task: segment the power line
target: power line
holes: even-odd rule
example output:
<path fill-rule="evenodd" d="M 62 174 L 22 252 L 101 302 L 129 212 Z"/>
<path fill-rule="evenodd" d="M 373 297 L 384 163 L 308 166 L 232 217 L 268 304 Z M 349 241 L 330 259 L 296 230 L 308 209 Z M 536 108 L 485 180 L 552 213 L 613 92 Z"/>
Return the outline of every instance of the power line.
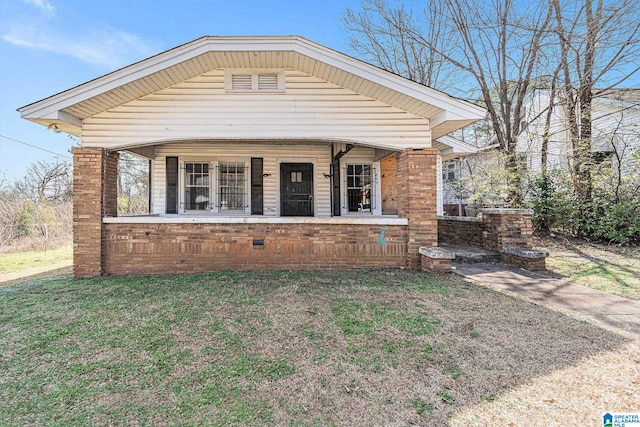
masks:
<path fill-rule="evenodd" d="M 31 144 L 8 137 L 4 135 L 0 134 L 0 137 L 3 138 L 10 140 L 14 142 L 28 146 L 54 155 L 66 158 L 71 160 L 72 158 L 68 156 L 45 149 L 32 144 Z"/>

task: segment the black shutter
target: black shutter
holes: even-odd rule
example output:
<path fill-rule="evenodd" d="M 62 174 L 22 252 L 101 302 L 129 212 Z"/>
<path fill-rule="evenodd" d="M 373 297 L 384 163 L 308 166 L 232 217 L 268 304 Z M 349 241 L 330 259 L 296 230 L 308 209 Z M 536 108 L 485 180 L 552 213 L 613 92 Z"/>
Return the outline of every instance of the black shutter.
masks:
<path fill-rule="evenodd" d="M 332 162 L 330 171 L 331 175 L 332 195 L 332 208 L 333 216 L 341 216 L 341 209 L 340 182 L 340 165 L 339 161 Z"/>
<path fill-rule="evenodd" d="M 178 157 L 166 157 L 166 213 L 171 214 L 178 214 Z"/>
<path fill-rule="evenodd" d="M 251 215 L 264 215 L 263 202 L 263 158 L 251 158 Z"/>

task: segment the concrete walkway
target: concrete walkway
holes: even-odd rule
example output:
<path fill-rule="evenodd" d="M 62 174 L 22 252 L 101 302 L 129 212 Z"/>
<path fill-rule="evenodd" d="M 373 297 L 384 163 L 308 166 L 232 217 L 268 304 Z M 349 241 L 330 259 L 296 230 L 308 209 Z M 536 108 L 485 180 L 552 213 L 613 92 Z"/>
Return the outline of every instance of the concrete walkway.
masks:
<path fill-rule="evenodd" d="M 489 263 L 485 262 L 475 263 L 454 263 L 454 272 L 466 278 L 486 285 L 496 290 L 510 292 L 544 304 L 591 316 L 606 324 L 640 335 L 640 301 L 632 300 L 577 285 L 565 280 L 551 278 L 519 268 L 499 263 Z"/>

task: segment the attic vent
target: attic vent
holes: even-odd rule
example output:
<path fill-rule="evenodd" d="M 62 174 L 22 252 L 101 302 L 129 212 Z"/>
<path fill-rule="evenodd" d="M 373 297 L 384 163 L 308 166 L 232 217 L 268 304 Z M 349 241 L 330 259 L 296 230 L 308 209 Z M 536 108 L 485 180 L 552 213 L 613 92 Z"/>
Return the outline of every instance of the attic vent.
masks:
<path fill-rule="evenodd" d="M 278 91 L 278 74 L 258 74 L 258 90 L 274 91 Z"/>
<path fill-rule="evenodd" d="M 282 70 L 259 70 L 265 72 L 253 72 L 253 70 L 237 69 L 228 69 L 226 72 L 225 87 L 226 91 L 233 92 L 284 92 L 284 75 Z"/>
<path fill-rule="evenodd" d="M 252 90 L 252 74 L 232 74 L 232 90 Z"/>

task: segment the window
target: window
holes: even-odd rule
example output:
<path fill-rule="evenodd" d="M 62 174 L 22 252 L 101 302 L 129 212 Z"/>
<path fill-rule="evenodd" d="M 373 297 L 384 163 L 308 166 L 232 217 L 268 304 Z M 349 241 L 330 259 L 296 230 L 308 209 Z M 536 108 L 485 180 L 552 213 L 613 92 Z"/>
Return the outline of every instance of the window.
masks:
<path fill-rule="evenodd" d="M 443 165 L 443 180 L 446 181 L 451 181 L 455 180 L 455 172 L 456 168 L 455 165 L 455 161 L 451 160 L 446 162 Z"/>
<path fill-rule="evenodd" d="M 609 166 L 611 166 L 614 152 L 612 151 L 596 151 L 591 153 L 592 163 L 596 165 L 600 165 L 601 164 Z"/>
<path fill-rule="evenodd" d="M 303 180 L 303 173 L 298 171 L 295 171 L 291 172 L 291 182 L 294 183 L 301 183 Z"/>
<path fill-rule="evenodd" d="M 267 92 L 271 93 L 276 92 L 284 92 L 285 81 L 283 72 L 280 70 L 262 70 L 259 72 L 253 72 L 249 70 L 235 70 L 229 69 L 226 74 L 225 85 L 226 92 Z"/>
<path fill-rule="evenodd" d="M 372 196 L 374 192 L 372 184 L 372 169 L 370 164 L 354 164 L 347 165 L 346 174 L 346 186 L 347 212 L 372 212 Z"/>
<path fill-rule="evenodd" d="M 220 162 L 218 167 L 219 201 L 219 208 L 220 212 L 229 211 L 244 211 L 246 206 L 246 181 L 245 164 L 242 162 Z"/>
<path fill-rule="evenodd" d="M 189 162 L 185 164 L 185 210 L 206 210 L 210 209 L 210 194 L 209 163 L 203 163 Z"/>

